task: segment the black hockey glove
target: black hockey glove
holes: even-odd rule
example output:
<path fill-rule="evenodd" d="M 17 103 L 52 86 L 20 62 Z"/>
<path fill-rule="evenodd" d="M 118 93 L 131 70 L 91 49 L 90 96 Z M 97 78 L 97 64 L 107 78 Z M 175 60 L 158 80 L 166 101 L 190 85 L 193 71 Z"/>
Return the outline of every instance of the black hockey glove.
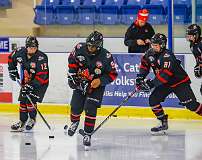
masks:
<path fill-rule="evenodd" d="M 13 69 L 15 70 L 9 70 L 9 76 L 13 81 L 17 81 L 15 80 L 20 79 L 19 74 L 17 69 Z"/>
<path fill-rule="evenodd" d="M 138 90 L 146 92 L 150 92 L 150 90 L 154 87 L 154 83 L 153 85 L 152 80 L 143 79 L 145 80 L 141 81 L 141 83 L 137 88 Z"/>
<path fill-rule="evenodd" d="M 199 65 L 201 64 L 197 64 L 194 68 L 194 73 L 196 78 L 201 78 L 202 76 L 202 66 Z"/>
<path fill-rule="evenodd" d="M 26 84 L 22 87 L 22 91 L 20 92 L 22 92 L 22 96 L 25 97 L 26 97 L 27 94 L 33 101 L 34 98 L 35 102 L 36 100 L 37 102 L 40 97 L 35 94 L 34 91 L 34 87 L 32 85 Z"/>
<path fill-rule="evenodd" d="M 68 84 L 71 89 L 78 89 L 78 88 L 80 84 L 79 79 L 77 75 L 78 74 L 68 74 Z"/>

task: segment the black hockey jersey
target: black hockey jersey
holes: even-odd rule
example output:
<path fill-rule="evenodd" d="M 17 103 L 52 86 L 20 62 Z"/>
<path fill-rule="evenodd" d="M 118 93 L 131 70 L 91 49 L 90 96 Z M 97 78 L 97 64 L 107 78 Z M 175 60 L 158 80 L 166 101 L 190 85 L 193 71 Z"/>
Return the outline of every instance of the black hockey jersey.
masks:
<path fill-rule="evenodd" d="M 150 48 L 149 47 L 150 44 L 145 45 L 141 45 L 141 46 L 137 44 L 137 39 L 142 39 L 144 41 L 147 39 L 151 39 L 152 37 L 155 33 L 152 27 L 149 23 L 146 23 L 145 26 L 141 27 L 139 27 L 133 23 L 132 23 L 130 27 L 128 28 L 126 33 L 125 36 L 124 43 L 127 47 L 128 45 L 128 52 L 131 53 L 143 53 Z"/>
<path fill-rule="evenodd" d="M 105 49 L 104 48 L 100 48 L 95 54 L 88 53 L 86 43 L 80 43 L 76 45 L 74 49 L 70 54 L 68 58 L 68 62 L 69 62 L 68 66 L 69 70 L 69 73 L 74 73 L 76 74 L 81 73 L 86 74 L 82 77 L 88 77 L 86 78 L 90 81 L 89 82 L 96 78 L 100 78 L 101 82 L 101 86 L 105 86 L 115 80 L 117 76 L 116 67 L 111 53 Z"/>
<path fill-rule="evenodd" d="M 149 73 L 151 67 L 155 75 L 155 77 L 152 81 L 155 86 L 156 87 L 160 85 L 165 85 L 171 87 L 175 87 L 182 83 L 190 83 L 190 79 L 188 75 L 180 64 L 181 62 L 180 60 L 176 59 L 175 55 L 173 53 L 166 49 L 160 53 L 155 53 L 152 48 L 148 50 L 142 58 L 141 61 L 140 70 L 139 72 L 140 76 L 144 77 L 145 78 Z"/>
<path fill-rule="evenodd" d="M 198 65 L 202 65 L 202 38 L 200 37 L 198 41 L 193 43 L 190 43 L 190 48 L 195 58 L 197 66 Z"/>
<path fill-rule="evenodd" d="M 27 48 L 26 50 L 25 46 L 14 51 L 9 55 L 8 60 L 8 70 L 12 70 L 17 69 L 17 65 L 19 62 L 21 70 L 22 84 L 29 84 L 33 86 L 35 90 L 36 89 L 39 90 L 41 89 L 46 90 L 47 86 L 48 88 L 49 80 L 49 74 L 48 59 L 47 55 L 39 50 L 29 59 L 28 60 L 27 52 Z"/>

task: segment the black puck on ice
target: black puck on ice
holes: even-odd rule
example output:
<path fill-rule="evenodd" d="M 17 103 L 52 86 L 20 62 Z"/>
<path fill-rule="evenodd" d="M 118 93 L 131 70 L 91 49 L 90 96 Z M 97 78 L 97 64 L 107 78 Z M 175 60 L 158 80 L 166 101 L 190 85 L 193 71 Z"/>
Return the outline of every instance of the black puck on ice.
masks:
<path fill-rule="evenodd" d="M 64 130 L 67 130 L 68 126 L 69 125 L 65 125 L 64 128 Z"/>
<path fill-rule="evenodd" d="M 117 117 L 117 115 L 113 115 L 113 117 Z"/>
<path fill-rule="evenodd" d="M 31 145 L 31 143 L 27 142 L 26 141 L 25 145 Z"/>
<path fill-rule="evenodd" d="M 54 136 L 49 136 L 49 138 L 54 138 Z"/>

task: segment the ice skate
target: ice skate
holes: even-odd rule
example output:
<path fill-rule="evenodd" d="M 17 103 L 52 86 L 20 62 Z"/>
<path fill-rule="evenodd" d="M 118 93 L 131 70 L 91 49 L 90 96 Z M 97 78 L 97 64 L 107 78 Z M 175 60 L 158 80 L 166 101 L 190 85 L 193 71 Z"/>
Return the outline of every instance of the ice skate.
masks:
<path fill-rule="evenodd" d="M 151 128 L 151 133 L 155 135 L 156 134 L 166 134 L 166 130 L 168 129 L 168 115 L 165 115 L 165 116 L 158 120 L 160 120 L 160 125 L 155 127 Z"/>
<path fill-rule="evenodd" d="M 73 136 L 75 133 L 78 127 L 79 123 L 79 121 L 75 122 L 72 122 L 72 123 L 68 130 L 68 134 L 69 136 Z"/>
<path fill-rule="evenodd" d="M 87 134 L 85 134 L 83 138 L 83 143 L 85 151 L 88 151 L 90 149 L 91 143 L 91 136 Z"/>
<path fill-rule="evenodd" d="M 16 123 L 11 126 L 11 132 L 23 132 L 24 130 L 25 122 L 20 121 Z"/>
<path fill-rule="evenodd" d="M 31 131 L 35 124 L 35 120 L 30 118 L 27 124 L 26 125 L 26 129 L 27 131 Z"/>

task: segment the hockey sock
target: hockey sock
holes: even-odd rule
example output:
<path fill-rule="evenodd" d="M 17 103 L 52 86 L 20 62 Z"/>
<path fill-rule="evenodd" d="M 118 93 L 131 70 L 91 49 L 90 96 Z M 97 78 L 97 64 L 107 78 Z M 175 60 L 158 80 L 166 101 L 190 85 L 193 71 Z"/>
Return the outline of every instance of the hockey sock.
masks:
<path fill-rule="evenodd" d="M 36 103 L 35 105 L 34 103 L 35 107 L 33 106 L 31 105 L 33 104 L 27 104 L 27 107 L 30 118 L 35 120 L 36 118 L 37 112 L 35 108 L 36 107 L 37 107 Z"/>
<path fill-rule="evenodd" d="M 151 107 L 153 112 L 156 116 L 159 120 L 160 119 L 165 116 L 164 111 L 161 105 L 161 104 L 157 105 Z"/>
<path fill-rule="evenodd" d="M 96 118 L 96 116 L 92 116 L 86 115 L 85 118 L 84 127 L 84 131 L 88 133 L 89 133 L 93 132 L 95 124 Z"/>
<path fill-rule="evenodd" d="M 71 116 L 71 122 L 75 122 L 80 121 L 80 118 L 81 114 L 75 114 L 71 113 L 70 118 Z"/>
<path fill-rule="evenodd" d="M 28 113 L 27 109 L 26 104 L 25 104 L 21 102 L 20 103 L 20 119 L 22 122 L 26 122 L 28 118 Z"/>

